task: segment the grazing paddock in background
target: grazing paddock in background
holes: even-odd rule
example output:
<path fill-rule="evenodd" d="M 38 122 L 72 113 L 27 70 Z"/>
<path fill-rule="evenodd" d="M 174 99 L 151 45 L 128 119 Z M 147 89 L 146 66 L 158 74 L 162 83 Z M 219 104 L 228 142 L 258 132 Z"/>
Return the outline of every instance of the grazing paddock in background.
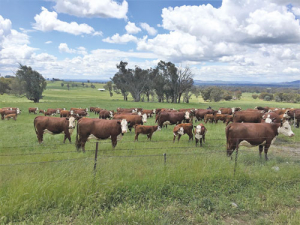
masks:
<path fill-rule="evenodd" d="M 201 148 L 195 146 L 195 141 L 188 142 L 189 136 L 183 135 L 179 143 L 173 144 L 173 129 L 175 125 L 171 125 L 155 133 L 151 141 L 142 135 L 135 143 L 135 132 L 127 132 L 114 150 L 110 140 L 99 141 L 98 149 L 97 167 L 94 173 L 96 140 L 92 140 L 86 143 L 86 153 L 77 152 L 74 142 L 64 144 L 62 135 L 45 135 L 43 144 L 38 143 L 33 124 L 36 115 L 28 112 L 28 108 L 37 106 L 28 100 L 3 94 L 0 99 L 0 107 L 18 107 L 23 111 L 13 123 L 5 120 L 0 120 L 2 132 L 0 138 L 0 197 L 1 201 L 0 214 L 0 223 L 25 224 L 47 223 L 52 224 L 135 224 L 153 223 L 180 224 L 238 224 L 246 221 L 250 224 L 297 224 L 300 220 L 299 205 L 300 180 L 299 176 L 300 162 L 300 129 L 292 127 L 295 136 L 290 138 L 280 135 L 268 151 L 269 161 L 260 160 L 257 148 L 251 149 L 240 147 L 237 159 L 237 164 L 226 155 L 225 123 L 205 123 L 207 131 L 204 144 Z M 78 88 L 63 89 L 59 82 L 49 83 L 38 106 L 43 109 L 54 108 L 88 108 L 92 106 L 110 110 L 139 107 L 146 109 L 163 108 L 206 108 L 210 106 L 214 109 L 239 107 L 243 109 L 252 108 L 258 105 L 273 107 L 289 107 L 300 108 L 299 104 L 268 102 L 252 99 L 251 93 L 244 93 L 241 100 L 215 103 L 204 103 L 202 99 L 193 96 L 189 104 L 172 104 L 153 102 L 133 102 L 131 98 L 126 103 L 121 95 L 109 96 L 109 92 L 98 92 L 103 85 L 95 84 L 96 89 Z M 147 119 L 148 126 L 156 125 L 154 116 Z M 90 113 L 90 118 L 99 118 L 94 113 Z M 76 130 L 71 137 L 75 140 Z M 58 113 L 55 117 L 61 117 Z M 194 126 L 200 124 L 194 122 Z"/>

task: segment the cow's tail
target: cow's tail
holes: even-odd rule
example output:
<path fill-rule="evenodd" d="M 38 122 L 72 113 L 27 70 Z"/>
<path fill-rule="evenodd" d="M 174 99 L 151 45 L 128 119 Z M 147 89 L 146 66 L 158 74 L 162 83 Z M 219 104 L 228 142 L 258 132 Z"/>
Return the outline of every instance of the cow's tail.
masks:
<path fill-rule="evenodd" d="M 34 122 L 34 128 L 35 130 L 37 136 L 38 134 L 36 126 L 36 121 L 37 117 L 35 117 Z"/>
<path fill-rule="evenodd" d="M 79 135 L 79 131 L 78 133 L 79 127 L 79 122 L 78 120 L 76 127 L 76 138 L 75 145 L 78 152 L 80 148 Z"/>
<path fill-rule="evenodd" d="M 230 125 L 227 125 L 225 129 L 226 135 L 227 149 L 228 150 L 230 148 L 229 143 L 229 138 L 228 140 L 229 136 L 230 129 L 232 124 L 228 124 Z"/>

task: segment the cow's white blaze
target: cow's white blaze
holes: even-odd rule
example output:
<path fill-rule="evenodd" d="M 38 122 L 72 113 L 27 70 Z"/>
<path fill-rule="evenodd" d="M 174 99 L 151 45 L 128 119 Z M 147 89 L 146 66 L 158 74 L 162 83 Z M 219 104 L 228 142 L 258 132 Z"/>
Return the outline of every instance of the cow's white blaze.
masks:
<path fill-rule="evenodd" d="M 140 116 L 142 116 L 142 113 L 140 112 L 136 113 Z"/>
<path fill-rule="evenodd" d="M 128 121 L 127 123 L 126 119 L 122 119 L 121 122 L 121 127 L 122 133 L 127 133 L 128 125 Z"/>
<path fill-rule="evenodd" d="M 286 121 L 281 125 L 283 126 L 278 127 L 278 133 L 281 134 L 285 135 L 286 136 L 290 136 L 288 137 L 294 136 L 294 132 L 293 134 L 290 124 L 289 125 L 288 121 Z"/>
<path fill-rule="evenodd" d="M 201 139 L 202 137 L 201 133 L 200 135 L 201 131 L 201 126 L 199 125 L 197 125 L 195 131 L 196 135 L 195 133 L 195 138 L 197 139 Z"/>
<path fill-rule="evenodd" d="M 155 114 L 156 113 L 156 109 L 153 109 L 153 113 Z"/>
<path fill-rule="evenodd" d="M 221 110 L 218 110 L 217 114 L 221 114 Z"/>
<path fill-rule="evenodd" d="M 69 121 L 69 129 L 74 129 L 75 127 L 75 118 L 74 117 L 70 117 L 68 121 Z"/>
<path fill-rule="evenodd" d="M 59 108 L 58 110 L 57 108 L 56 113 L 59 114 L 60 112 Z"/>
<path fill-rule="evenodd" d="M 190 114 L 187 110 L 185 113 L 185 119 L 190 119 Z"/>
<path fill-rule="evenodd" d="M 270 117 L 270 113 L 265 120 L 265 123 L 272 123 L 272 119 Z"/>
<path fill-rule="evenodd" d="M 183 135 L 184 135 L 184 129 L 185 128 L 181 127 L 178 132 L 178 134 Z"/>
<path fill-rule="evenodd" d="M 235 108 L 231 108 L 232 112 L 232 115 L 235 111 Z"/>
<path fill-rule="evenodd" d="M 19 113 L 20 115 L 20 111 L 18 107 L 16 111 L 18 115 Z"/>
<path fill-rule="evenodd" d="M 89 111 L 87 107 L 86 110 L 87 113 Z"/>
<path fill-rule="evenodd" d="M 72 111 L 71 109 L 70 114 L 73 115 L 74 113 L 73 109 Z"/>
<path fill-rule="evenodd" d="M 39 110 L 37 106 L 36 111 L 38 111 Z"/>
<path fill-rule="evenodd" d="M 110 118 L 114 117 L 113 116 L 113 112 L 111 111 L 109 111 L 110 115 Z"/>
<path fill-rule="evenodd" d="M 142 118 L 143 123 L 146 123 L 147 121 L 147 116 L 148 115 L 144 114 L 143 113 Z"/>

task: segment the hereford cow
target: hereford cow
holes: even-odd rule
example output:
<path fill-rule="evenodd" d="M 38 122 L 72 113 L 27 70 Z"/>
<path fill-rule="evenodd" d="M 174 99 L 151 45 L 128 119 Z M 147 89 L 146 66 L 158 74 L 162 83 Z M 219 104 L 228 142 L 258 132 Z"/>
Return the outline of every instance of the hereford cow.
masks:
<path fill-rule="evenodd" d="M 182 121 L 191 119 L 190 118 L 189 116 L 189 112 L 160 112 L 158 119 L 158 124 L 161 128 L 163 125 L 174 124 L 178 124 L 182 123 Z"/>
<path fill-rule="evenodd" d="M 254 147 L 259 145 L 259 150 L 260 158 L 264 146 L 265 159 L 268 160 L 267 154 L 270 146 L 275 140 L 279 133 L 290 137 L 294 136 L 294 133 L 292 132 L 291 127 L 287 121 L 283 123 L 232 123 L 226 127 L 227 151 L 227 156 L 231 156 L 234 150 L 238 151 L 239 146 Z"/>
<path fill-rule="evenodd" d="M 226 126 L 231 122 L 233 122 L 233 115 L 228 115 L 226 116 L 226 120 L 225 123 L 226 121 Z"/>
<path fill-rule="evenodd" d="M 40 109 L 39 112 L 40 113 L 44 114 L 45 112 L 45 110 Z"/>
<path fill-rule="evenodd" d="M 56 109 L 46 109 L 48 110 L 44 112 L 44 115 L 47 116 L 53 116 L 59 113 Z"/>
<path fill-rule="evenodd" d="M 214 122 L 214 118 L 215 118 L 213 114 L 205 114 L 204 118 L 204 122 L 207 123 L 208 122 L 213 123 Z"/>
<path fill-rule="evenodd" d="M 214 122 L 217 123 L 218 123 L 219 119 L 221 121 L 223 121 L 223 123 L 225 123 L 228 115 L 230 114 L 215 114 L 214 117 Z"/>
<path fill-rule="evenodd" d="M 152 116 L 155 112 L 155 110 L 149 110 L 143 109 L 142 113 L 147 115 L 148 119 L 149 117 L 153 117 Z"/>
<path fill-rule="evenodd" d="M 239 107 L 235 107 L 237 108 L 232 107 L 234 108 L 220 108 L 218 111 L 219 114 L 226 114 L 231 115 L 235 113 L 236 111 L 240 111 L 242 109 Z"/>
<path fill-rule="evenodd" d="M 77 110 L 73 110 L 74 113 L 73 114 L 79 117 L 89 116 L 89 115 L 85 109 L 81 109 Z"/>
<path fill-rule="evenodd" d="M 294 126 L 295 124 L 297 128 L 299 128 L 300 116 L 300 109 L 290 109 L 288 113 L 288 114 L 290 117 L 290 118 L 294 120 Z"/>
<path fill-rule="evenodd" d="M 69 117 L 74 114 L 73 109 L 72 111 L 66 110 L 62 110 L 60 113 L 60 117 Z"/>
<path fill-rule="evenodd" d="M 30 113 L 32 113 L 36 114 L 38 111 L 39 110 L 38 107 L 33 107 L 35 108 L 29 108 L 28 111 Z"/>
<path fill-rule="evenodd" d="M 174 127 L 173 132 L 174 137 L 173 138 L 173 142 L 174 144 L 177 134 L 178 136 L 178 143 L 182 135 L 187 134 L 188 134 L 189 138 L 189 142 L 192 138 L 193 141 L 193 124 L 191 123 L 181 123 L 183 124 L 179 124 Z"/>
<path fill-rule="evenodd" d="M 63 140 L 64 144 L 67 137 L 68 139 L 71 144 L 71 135 L 75 126 L 75 117 L 65 118 L 48 117 L 44 116 L 37 116 L 34 120 L 34 126 L 35 130 L 38 140 L 39 144 L 43 142 L 43 134 L 46 133 L 53 134 L 51 135 L 57 134 L 64 133 L 64 142 Z"/>
<path fill-rule="evenodd" d="M 99 113 L 99 119 L 109 119 L 113 118 L 114 115 L 114 111 L 105 110 L 101 110 Z"/>
<path fill-rule="evenodd" d="M 193 127 L 195 128 L 194 132 L 196 144 L 196 148 L 197 147 L 197 143 L 200 142 L 199 146 L 202 147 L 202 139 L 205 144 L 205 135 L 207 131 L 207 130 L 203 124 L 202 123 L 196 126 Z"/>
<path fill-rule="evenodd" d="M 121 139 L 125 132 L 126 133 L 128 128 L 128 124 L 126 120 L 125 119 L 119 120 L 107 120 L 87 118 L 83 118 L 78 121 L 77 125 L 76 146 L 76 147 L 78 151 L 81 147 L 83 152 L 85 152 L 85 146 L 86 142 L 90 139 L 104 140 L 105 139 L 111 138 L 112 146 L 114 149 L 117 144 L 117 141 Z"/>
<path fill-rule="evenodd" d="M 114 114 L 113 119 L 126 119 L 126 120 L 128 123 L 128 128 L 131 133 L 132 126 L 133 128 L 134 126 L 135 125 L 142 125 L 147 122 L 147 116 L 145 115 L 143 115 L 143 117 L 136 115 L 120 114 L 119 115 L 115 115 Z"/>
<path fill-rule="evenodd" d="M 4 116 L 6 117 L 5 118 L 8 120 L 11 118 L 15 120 L 16 122 L 17 114 L 8 114 Z"/>
<path fill-rule="evenodd" d="M 233 122 L 236 123 L 261 123 L 262 117 L 263 115 L 264 114 L 259 111 L 239 111 L 235 113 L 233 117 Z"/>
<path fill-rule="evenodd" d="M 211 109 L 197 109 L 199 110 L 195 110 L 194 115 L 195 113 L 196 121 L 202 121 L 200 120 L 204 119 L 204 116 L 207 114 L 214 114 L 217 112 Z"/>
<path fill-rule="evenodd" d="M 137 125 L 135 125 L 135 141 L 138 141 L 138 138 L 139 134 L 143 134 L 147 135 L 147 138 L 151 140 L 153 133 L 157 131 L 160 131 L 161 129 L 158 125 L 154 126 Z"/>
<path fill-rule="evenodd" d="M 272 112 L 268 112 L 270 113 L 265 113 L 262 117 L 262 121 L 260 122 L 267 123 L 281 123 L 283 119 L 283 115 L 281 116 L 276 113 Z"/>

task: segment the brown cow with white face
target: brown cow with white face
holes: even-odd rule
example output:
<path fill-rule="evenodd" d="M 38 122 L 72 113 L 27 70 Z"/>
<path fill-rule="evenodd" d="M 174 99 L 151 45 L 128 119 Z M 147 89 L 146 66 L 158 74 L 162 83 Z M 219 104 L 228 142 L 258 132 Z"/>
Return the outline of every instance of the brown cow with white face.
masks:
<path fill-rule="evenodd" d="M 259 145 L 259 150 L 260 158 L 264 147 L 265 159 L 268 160 L 267 154 L 270 146 L 275 141 L 278 134 L 282 134 L 290 137 L 295 136 L 291 129 L 291 127 L 287 121 L 283 123 L 232 123 L 226 127 L 227 151 L 227 156 L 231 156 L 234 150 L 238 150 L 239 146 L 254 147 Z"/>
<path fill-rule="evenodd" d="M 30 113 L 34 113 L 35 115 L 38 111 L 39 110 L 38 107 L 32 107 L 28 109 L 29 114 Z"/>
<path fill-rule="evenodd" d="M 5 114 L 5 119 L 9 120 L 11 118 L 15 120 L 16 122 L 17 114 L 7 114 L 6 116 Z"/>
<path fill-rule="evenodd" d="M 235 113 L 236 111 L 240 111 L 242 109 L 239 107 L 234 107 L 232 108 L 221 108 L 218 110 L 218 114 L 226 114 L 231 115 Z"/>
<path fill-rule="evenodd" d="M 160 127 L 156 125 L 157 126 L 151 126 L 139 125 L 135 125 L 135 141 L 138 141 L 138 138 L 139 134 L 143 134 L 147 135 L 147 138 L 151 140 L 153 133 L 157 131 L 160 131 L 161 129 Z"/>
<path fill-rule="evenodd" d="M 142 115 L 143 116 L 135 115 L 122 114 L 118 114 L 113 116 L 113 119 L 126 119 L 129 124 L 128 123 L 128 128 L 130 131 L 130 133 L 133 126 L 134 128 L 134 125 L 139 124 L 137 125 L 142 125 L 147 122 L 147 118 L 146 114 Z"/>
<path fill-rule="evenodd" d="M 202 123 L 196 126 L 193 127 L 195 128 L 194 132 L 196 144 L 196 148 L 197 147 L 197 143 L 200 142 L 199 146 L 202 147 L 202 139 L 205 144 L 205 135 L 207 131 L 207 130 L 203 124 Z"/>
<path fill-rule="evenodd" d="M 178 143 L 182 135 L 187 134 L 189 137 L 189 141 L 192 140 L 193 140 L 193 124 L 191 123 L 181 123 L 183 124 L 179 124 L 174 127 L 173 132 L 174 137 L 173 138 L 173 142 L 174 144 L 177 134 L 178 136 Z"/>
<path fill-rule="evenodd" d="M 86 142 L 90 139 L 102 140 L 110 138 L 112 142 L 112 146 L 114 149 L 117 144 L 117 141 L 122 139 L 122 136 L 126 133 L 128 128 L 128 124 L 126 120 L 125 119 L 119 120 L 108 120 L 87 118 L 83 118 L 78 121 L 77 125 L 76 146 L 76 147 L 78 151 L 81 147 L 83 152 L 85 152 L 85 146 Z"/>
<path fill-rule="evenodd" d="M 34 126 L 35 130 L 38 140 L 39 144 L 43 142 L 43 135 L 44 133 L 48 133 L 53 135 L 63 133 L 64 135 L 64 142 L 63 140 L 64 144 L 67 137 L 68 139 L 71 144 L 71 135 L 75 126 L 75 119 L 74 117 L 66 118 L 48 117 L 44 116 L 37 116 L 34 120 Z"/>
<path fill-rule="evenodd" d="M 164 124 L 165 125 L 179 124 L 186 120 L 188 120 L 190 119 L 190 115 L 189 112 L 172 112 L 164 111 L 166 112 L 161 111 L 158 118 L 158 124 L 161 128 Z"/>

